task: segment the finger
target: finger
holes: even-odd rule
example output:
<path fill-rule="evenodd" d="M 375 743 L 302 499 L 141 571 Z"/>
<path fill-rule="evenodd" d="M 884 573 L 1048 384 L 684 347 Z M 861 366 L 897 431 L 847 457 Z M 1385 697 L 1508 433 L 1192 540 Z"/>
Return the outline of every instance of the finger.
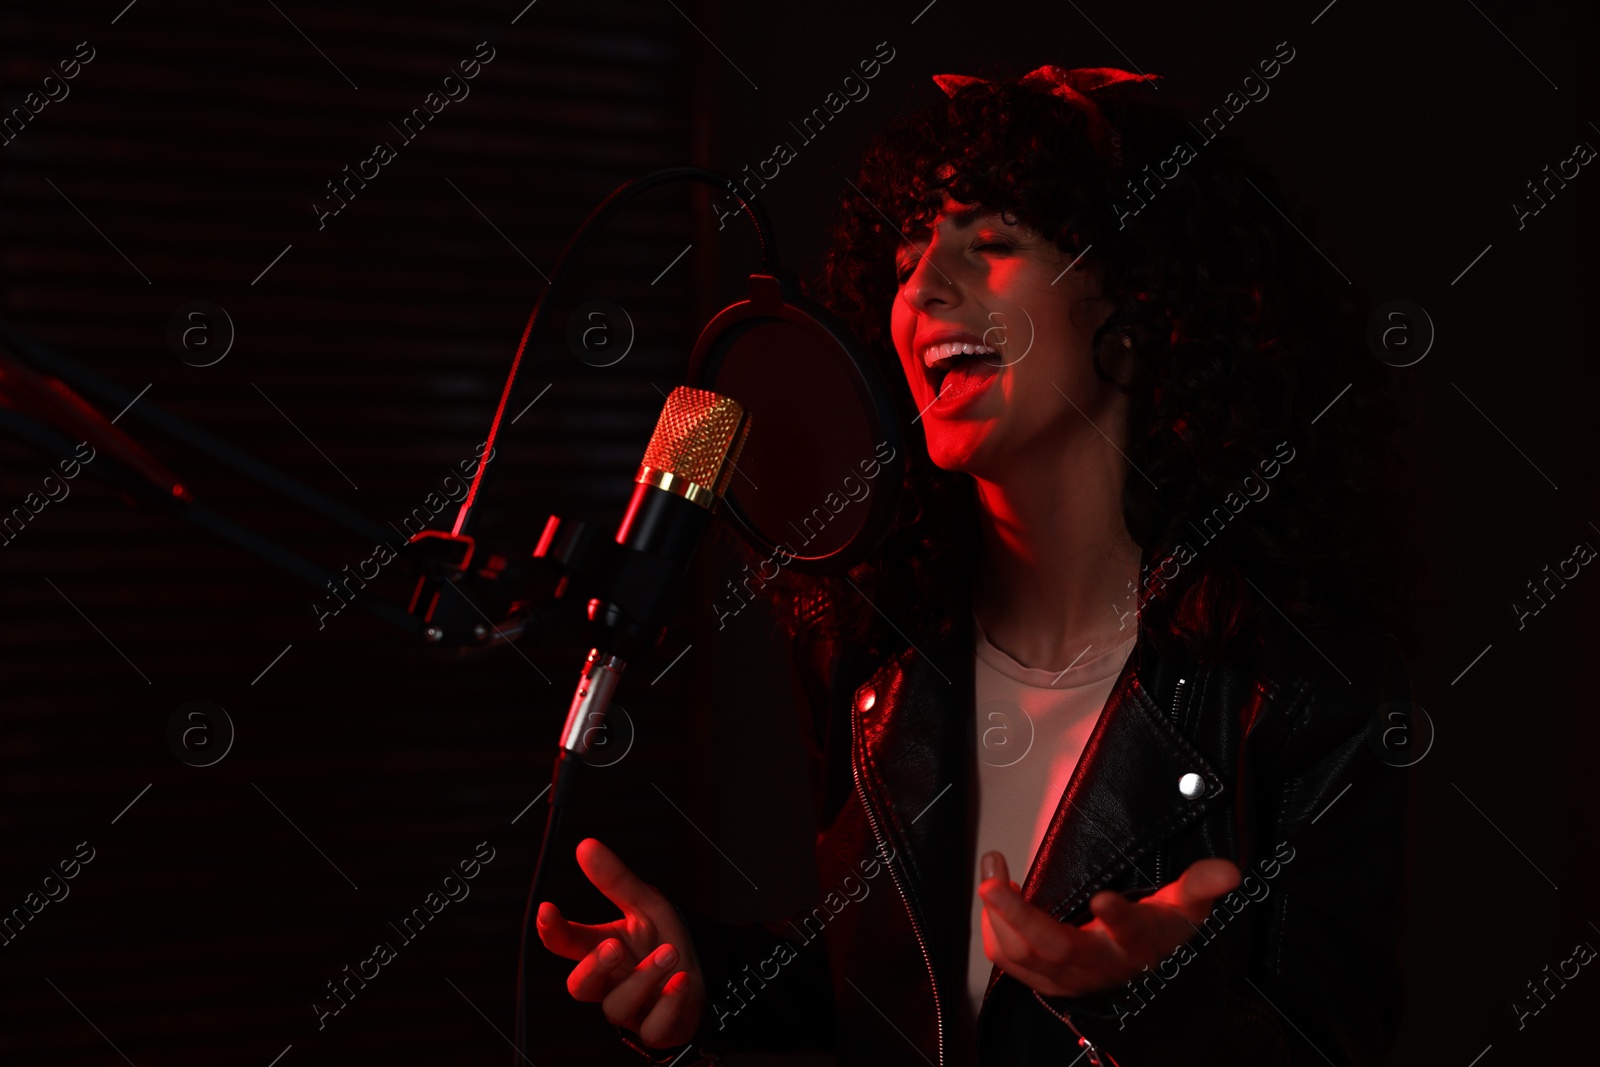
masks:
<path fill-rule="evenodd" d="M 652 1007 L 662 988 L 680 963 L 679 953 L 673 945 L 664 943 L 639 963 L 629 975 L 611 989 L 602 1002 L 603 1015 L 614 1024 L 634 1031 Z"/>
<path fill-rule="evenodd" d="M 985 903 L 981 916 L 983 943 L 986 956 L 1005 971 L 1023 962 L 1028 949 L 1026 940 L 992 908 Z"/>
<path fill-rule="evenodd" d="M 997 883 L 985 883 L 993 887 L 985 900 L 984 911 L 990 919 L 998 950 L 1013 965 L 1035 970 L 1048 969 L 1067 960 L 1072 954 L 1071 936 L 1078 931 L 1063 926 L 1041 910 L 1025 902 L 1010 888 L 1001 889 Z M 1005 907 L 997 907 L 992 901 L 1000 898 L 1002 893 L 1007 901 Z"/>
<path fill-rule="evenodd" d="M 980 867 L 981 880 L 996 878 L 1007 884 L 1011 884 L 1008 867 L 1003 853 L 996 851 L 990 851 L 981 856 Z"/>
<path fill-rule="evenodd" d="M 1096 894 L 1089 903 L 1091 911 L 1105 926 L 1108 934 L 1120 949 L 1134 953 L 1146 950 L 1163 955 L 1189 939 L 1198 929 L 1196 925 L 1208 916 L 1216 898 L 1236 886 L 1240 879 L 1239 869 L 1226 859 L 1205 859 L 1192 864 L 1178 879 L 1138 902 L 1130 902 L 1119 893 L 1107 891 Z"/>
<path fill-rule="evenodd" d="M 536 930 L 545 947 L 558 955 L 575 960 L 581 959 L 596 948 L 598 944 L 611 934 L 610 924 L 603 926 L 592 926 L 570 922 L 562 917 L 557 906 L 548 901 L 541 903 L 536 915 Z"/>
<path fill-rule="evenodd" d="M 1198 921 L 1210 912 L 1216 898 L 1232 890 L 1241 883 L 1242 877 L 1238 867 L 1227 859 L 1210 858 L 1200 860 L 1189 866 L 1178 881 L 1178 899 L 1175 905 L 1190 921 Z"/>
<path fill-rule="evenodd" d="M 1016 947 L 1021 937 L 986 906 L 981 915 L 983 942 L 986 956 L 1003 971 L 1032 988 L 1049 995 L 1064 991 L 1051 979 L 1029 966 L 1019 958 Z"/>
<path fill-rule="evenodd" d="M 980 883 L 979 892 L 987 910 L 992 910 L 1007 929 L 1027 944 L 1027 954 L 1013 956 L 1014 960 L 1023 963 L 1061 962 L 1069 955 L 1075 942 L 1085 936 L 1076 927 L 1058 922 L 1054 917 L 1024 899 L 1014 883 L 1003 883 L 998 877 Z M 1002 936 L 1002 946 L 1007 943 Z"/>
<path fill-rule="evenodd" d="M 1131 902 L 1118 892 L 1108 890 L 1095 894 L 1089 901 L 1090 912 L 1104 925 L 1107 934 L 1118 948 L 1126 952 L 1134 952 L 1151 944 L 1156 938 L 1156 920 L 1171 914 L 1154 911 L 1148 904 L 1149 898 L 1141 902 Z M 1189 929 L 1188 923 L 1184 922 L 1185 929 Z"/>
<path fill-rule="evenodd" d="M 592 883 L 611 901 L 626 912 L 645 911 L 660 900 L 660 893 L 633 873 L 619 857 L 601 842 L 593 838 L 586 838 L 577 845 L 576 856 L 580 867 Z"/>
<path fill-rule="evenodd" d="M 980 872 L 983 880 L 997 879 L 1007 885 L 1020 896 L 1021 886 L 1009 877 L 1008 866 L 1002 853 L 998 851 L 992 851 L 981 857 Z"/>
<path fill-rule="evenodd" d="M 601 1002 L 609 991 L 625 977 L 637 961 L 625 944 L 618 938 L 607 938 L 581 960 L 568 976 L 567 985 L 570 994 L 580 1002 Z"/>
<path fill-rule="evenodd" d="M 691 1038 L 699 1023 L 691 1006 L 691 979 L 687 972 L 677 971 L 668 978 L 653 1006 L 636 1031 L 647 1046 L 664 1048 L 683 1043 Z"/>
<path fill-rule="evenodd" d="M 1089 907 L 1094 916 L 1116 931 L 1125 929 L 1138 922 L 1138 917 L 1143 913 L 1139 904 L 1128 900 L 1122 893 L 1112 890 L 1103 890 L 1090 897 Z"/>

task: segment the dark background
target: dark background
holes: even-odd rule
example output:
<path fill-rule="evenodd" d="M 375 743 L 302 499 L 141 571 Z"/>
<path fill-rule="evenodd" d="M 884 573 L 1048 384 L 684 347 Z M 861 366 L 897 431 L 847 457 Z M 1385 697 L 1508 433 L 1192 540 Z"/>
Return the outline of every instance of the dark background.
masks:
<path fill-rule="evenodd" d="M 612 187 L 660 166 L 691 162 L 736 172 L 787 139 L 800 153 L 762 193 L 790 266 L 815 268 L 828 215 L 864 138 L 898 108 L 936 92 L 930 73 L 1111 65 L 1156 72 L 1200 114 L 1287 40 L 1296 58 L 1228 128 L 1279 174 L 1316 223 L 1308 235 L 1372 307 L 1401 298 L 1425 307 L 1438 334 L 1429 356 L 1398 374 L 1417 385 L 1417 531 L 1433 572 L 1413 665 L 1415 694 L 1438 730 L 1419 781 L 1405 1027 L 1391 1062 L 1529 1062 L 1586 1047 L 1600 982 L 1586 970 L 1519 1031 L 1509 1002 L 1581 940 L 1597 945 L 1595 640 L 1600 581 L 1588 567 L 1520 630 L 1509 602 L 1583 540 L 1600 547 L 1593 439 L 1596 194 L 1591 164 L 1519 231 L 1511 200 L 1580 141 L 1598 146 L 1593 14 L 1557 5 L 1320 3 L 1281 5 L 938 3 L 758 5 L 686 1 L 405 4 L 32 2 L 0 11 L 0 72 L 7 114 L 85 39 L 97 55 L 0 153 L 0 319 L 143 397 L 119 422 L 214 509 L 335 570 L 372 550 L 146 422 L 149 405 L 181 416 L 382 524 L 407 514 L 483 439 L 525 318 L 569 232 Z M 466 661 L 411 644 L 353 607 L 317 629 L 312 589 L 158 509 L 135 508 L 87 472 L 0 552 L 0 908 L 8 912 L 83 840 L 96 857 L 0 954 L 0 1059 L 7 1063 L 181 1063 L 505 1062 L 515 941 L 542 808 L 520 814 L 541 789 L 581 648 L 505 649 Z M 710 601 L 728 557 L 705 554 L 679 624 L 622 689 L 621 762 L 592 776 L 567 841 L 595 833 L 680 902 L 739 920 L 813 904 L 801 763 L 770 619 L 751 608 L 718 633 Z M 550 511 L 614 524 L 664 392 L 679 382 L 692 338 L 756 263 L 748 226 L 717 227 L 705 195 L 677 185 L 637 200 L 593 250 L 571 296 L 620 302 L 640 328 L 629 358 L 603 371 L 573 359 L 557 325 L 532 344 L 522 403 L 551 388 L 504 438 L 486 539 L 525 554 Z M 320 1032 L 310 1005 L 483 840 L 496 850 L 466 900 L 446 910 Z M 595 1009 L 565 996 L 565 961 L 535 957 L 536 1063 L 630 1062 Z M 166 343 L 173 310 L 197 298 L 223 305 L 238 329 L 232 352 L 211 368 L 186 366 Z M 226 707 L 238 739 L 215 767 L 186 767 L 167 746 L 168 717 L 195 698 Z M 870 91 L 803 147 L 790 128 L 885 40 L 896 52 Z M 412 144 L 387 130 L 487 39 L 496 57 Z M 399 155 L 320 231 L 310 203 L 381 138 Z M 61 458 L 0 438 L 0 501 L 9 512 Z M 569 852 L 550 890 L 571 916 L 599 921 L 611 912 L 577 877 Z M 367 593 L 403 599 L 396 568 Z"/>

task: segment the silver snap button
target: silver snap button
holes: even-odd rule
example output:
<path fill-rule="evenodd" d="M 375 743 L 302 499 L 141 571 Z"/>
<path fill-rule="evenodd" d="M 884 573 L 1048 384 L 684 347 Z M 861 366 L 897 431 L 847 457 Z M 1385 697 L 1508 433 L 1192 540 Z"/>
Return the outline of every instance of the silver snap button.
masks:
<path fill-rule="evenodd" d="M 1199 773 L 1189 772 L 1180 777 L 1178 787 L 1180 794 L 1187 799 L 1193 800 L 1199 798 L 1205 790 L 1205 784 Z"/>
<path fill-rule="evenodd" d="M 871 688 L 866 688 L 860 695 L 858 701 L 858 707 L 863 712 L 870 711 L 874 705 L 876 700 L 876 696 L 875 691 Z"/>

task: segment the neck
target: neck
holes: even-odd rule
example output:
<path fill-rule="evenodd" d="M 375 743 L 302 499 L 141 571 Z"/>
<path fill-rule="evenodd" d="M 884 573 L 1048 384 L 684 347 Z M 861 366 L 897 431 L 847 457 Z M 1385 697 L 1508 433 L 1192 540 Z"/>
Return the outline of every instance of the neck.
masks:
<path fill-rule="evenodd" d="M 1123 458 L 1098 437 L 1092 442 L 1075 441 L 1075 447 L 1042 449 L 1034 460 L 1010 464 L 1001 481 L 975 477 L 982 543 L 972 604 L 989 641 L 1025 666 L 1061 671 L 1080 657 L 1091 657 L 1126 640 L 1133 632 L 1140 550 L 1128 533 L 1121 514 L 1121 492 L 1127 468 Z"/>

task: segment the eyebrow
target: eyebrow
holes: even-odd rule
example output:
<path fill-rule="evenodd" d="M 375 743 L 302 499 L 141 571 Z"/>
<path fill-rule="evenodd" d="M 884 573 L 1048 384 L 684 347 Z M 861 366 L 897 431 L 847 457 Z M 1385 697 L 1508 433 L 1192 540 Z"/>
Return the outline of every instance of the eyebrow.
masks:
<path fill-rule="evenodd" d="M 990 208 L 981 204 L 944 215 L 955 228 L 963 228 L 982 217 L 1001 214 L 1001 210 Z M 903 242 L 900 248 L 904 248 L 908 244 L 913 243 L 912 238 L 930 233 L 931 227 L 921 227 L 908 231 L 902 231 Z"/>
<path fill-rule="evenodd" d="M 947 216 L 949 220 L 955 227 L 960 228 L 967 226 L 977 219 L 986 215 L 999 213 L 980 205 L 976 205 L 970 208 L 962 209 Z"/>

